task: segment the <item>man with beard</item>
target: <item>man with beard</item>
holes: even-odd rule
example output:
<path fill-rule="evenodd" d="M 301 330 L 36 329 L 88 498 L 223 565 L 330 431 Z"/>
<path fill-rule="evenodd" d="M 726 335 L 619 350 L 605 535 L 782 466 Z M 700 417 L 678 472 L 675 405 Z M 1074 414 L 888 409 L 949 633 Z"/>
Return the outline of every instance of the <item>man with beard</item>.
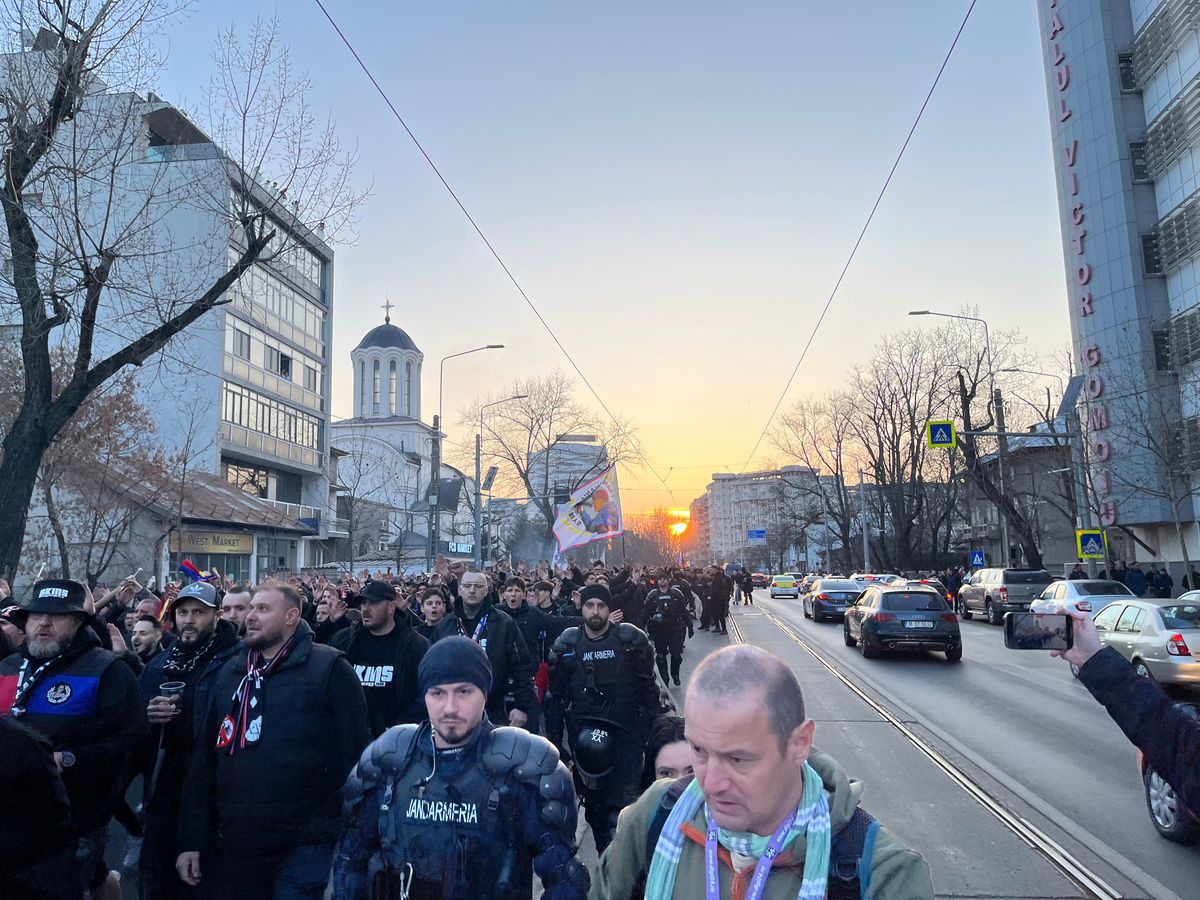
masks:
<path fill-rule="evenodd" d="M 371 724 L 372 737 L 378 737 L 391 725 L 420 722 L 424 717 L 424 705 L 417 691 L 417 667 L 429 645 L 427 640 L 413 629 L 408 611 L 399 609 L 399 596 L 390 584 L 382 581 L 370 581 L 363 587 L 361 611 L 363 624 L 340 630 L 329 645 L 345 653 L 363 687 Z"/>
<path fill-rule="evenodd" d="M 104 859 L 107 825 L 128 781 L 121 776 L 125 758 L 148 734 L 148 726 L 133 669 L 116 654 L 102 648 L 95 632 L 86 625 L 93 616 L 86 606 L 87 590 L 80 582 L 50 578 L 34 584 L 33 599 L 16 614 L 27 636 L 23 648 L 0 662 L 0 715 L 10 715 L 49 740 L 70 800 L 72 824 L 79 839 L 76 854 L 80 891 L 100 888 L 109 874 Z"/>
<path fill-rule="evenodd" d="M 530 655 L 525 641 L 509 615 L 494 605 L 488 596 L 488 578 L 481 572 L 464 572 L 458 582 L 459 597 L 451 613 L 440 623 L 435 632 L 435 643 L 447 637 L 461 635 L 468 637 L 481 646 L 488 656 L 493 674 L 492 686 L 488 697 L 487 712 L 491 722 L 525 727 L 534 698 L 533 673 Z"/>
<path fill-rule="evenodd" d="M 575 858 L 576 806 L 570 776 L 550 743 L 521 729 L 493 726 L 484 713 L 493 684 L 488 654 L 466 637 L 450 636 L 438 641 L 423 658 L 418 676 L 430 723 L 392 728 L 368 747 L 345 785 L 347 827 L 334 858 L 333 895 L 341 900 L 528 900 L 532 895 L 534 867 L 540 875 L 545 899 L 574 900 L 587 896 L 588 873 Z"/>
<path fill-rule="evenodd" d="M 312 630 L 301 618 L 303 599 L 289 584 L 262 585 L 252 599 L 244 641 L 212 677 L 211 689 L 206 690 L 195 748 L 184 785 L 180 821 L 180 853 L 175 865 L 184 883 L 202 886 L 213 900 L 246 900 L 275 897 L 322 898 L 338 829 L 338 790 L 371 736 L 365 697 L 353 669 L 338 650 L 314 642 Z"/>
<path fill-rule="evenodd" d="M 171 900 L 181 895 L 183 885 L 174 866 L 179 851 L 177 833 L 183 784 L 193 752 L 196 720 L 197 699 L 203 695 L 202 682 L 210 678 L 239 648 L 237 629 L 233 622 L 219 618 L 216 591 L 211 584 L 197 582 L 183 588 L 169 611 L 178 637 L 172 647 L 149 662 L 138 679 L 147 708 L 155 751 L 150 760 L 144 801 L 145 833 L 139 864 L 139 887 L 145 900 Z M 183 687 L 167 695 L 160 686 L 170 683 Z"/>
<path fill-rule="evenodd" d="M 658 689 L 655 682 L 653 652 L 646 634 L 630 623 L 610 623 L 610 591 L 602 585 L 590 585 L 581 590 L 584 626 L 568 628 L 555 641 L 550 657 L 550 692 L 547 703 L 548 737 L 557 744 L 561 739 L 561 723 L 564 717 L 577 783 L 599 854 L 612 840 L 619 812 L 638 797 L 643 763 L 643 750 L 649 725 L 660 712 Z"/>

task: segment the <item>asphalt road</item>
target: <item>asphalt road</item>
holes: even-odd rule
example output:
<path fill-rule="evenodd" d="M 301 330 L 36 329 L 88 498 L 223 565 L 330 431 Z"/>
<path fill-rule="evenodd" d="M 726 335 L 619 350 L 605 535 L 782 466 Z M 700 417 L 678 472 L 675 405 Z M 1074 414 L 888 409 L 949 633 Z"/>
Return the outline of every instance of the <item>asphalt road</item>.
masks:
<path fill-rule="evenodd" d="M 869 661 L 844 644 L 840 623 L 815 624 L 804 618 L 798 600 L 768 598 L 759 590 L 755 607 L 732 607 L 744 639 L 771 649 L 792 664 L 800 679 L 817 726 L 817 741 L 867 784 L 864 805 L 931 860 L 939 895 L 998 897 L 1088 896 L 936 767 L 932 761 L 778 626 L 782 621 L 821 656 L 939 750 L 1006 807 L 1038 826 L 1126 897 L 1200 897 L 1200 851 L 1161 839 L 1148 818 L 1133 748 L 1063 662 L 1041 652 L 1004 649 L 1002 630 L 977 620 L 962 623 L 964 650 L 962 663 L 952 665 L 937 653 L 904 653 Z"/>

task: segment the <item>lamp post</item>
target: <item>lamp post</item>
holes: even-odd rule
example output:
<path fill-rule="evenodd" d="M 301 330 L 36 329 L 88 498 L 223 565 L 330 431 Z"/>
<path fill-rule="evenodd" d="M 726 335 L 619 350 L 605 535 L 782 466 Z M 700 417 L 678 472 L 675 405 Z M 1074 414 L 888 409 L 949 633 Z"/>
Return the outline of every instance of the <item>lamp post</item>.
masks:
<path fill-rule="evenodd" d="M 444 364 L 447 360 L 482 351 L 504 348 L 504 344 L 490 344 L 444 356 L 439 364 L 438 412 L 433 421 L 433 436 L 431 454 L 431 467 L 429 504 L 430 512 L 429 537 L 426 555 L 426 571 L 431 570 L 440 540 L 440 487 L 441 441 L 442 437 L 441 426 L 443 402 L 444 372 Z"/>
<path fill-rule="evenodd" d="M 475 449 L 474 514 L 474 561 L 476 570 L 482 571 L 482 495 L 481 482 L 482 474 L 481 469 L 482 435 L 484 424 L 484 411 L 489 407 L 520 399 L 526 399 L 528 395 L 515 395 L 504 399 L 487 403 L 480 406 L 479 415 L 479 429 L 476 434 Z"/>
<path fill-rule="evenodd" d="M 998 487 L 1001 494 L 1005 494 L 1005 467 L 1008 443 L 1005 431 L 1003 400 L 996 390 L 994 377 L 995 373 L 988 324 L 983 318 L 928 310 L 911 310 L 907 315 L 914 316 L 933 316 L 975 322 L 983 326 L 987 359 L 990 397 L 995 411 L 996 429 L 998 433 Z M 1008 566 L 1010 553 L 1007 516 L 999 514 L 1002 548 L 1000 561 L 1002 566 Z"/>

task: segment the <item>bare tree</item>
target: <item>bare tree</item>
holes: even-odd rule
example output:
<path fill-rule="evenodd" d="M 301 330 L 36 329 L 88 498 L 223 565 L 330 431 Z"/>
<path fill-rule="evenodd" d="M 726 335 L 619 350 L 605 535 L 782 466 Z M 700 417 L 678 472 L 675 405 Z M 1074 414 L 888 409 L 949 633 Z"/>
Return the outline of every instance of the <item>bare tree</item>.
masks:
<path fill-rule="evenodd" d="M 545 538 L 550 539 L 557 511 L 553 489 L 547 479 L 553 450 L 562 435 L 585 433 L 595 435 L 599 445 L 605 449 L 605 456 L 575 473 L 571 483 L 561 486 L 571 491 L 610 465 L 640 461 L 641 451 L 634 430 L 627 422 L 604 420 L 575 399 L 572 379 L 556 369 L 548 375 L 517 381 L 498 393 L 499 397 L 526 395 L 521 399 L 492 407 L 485 416 L 482 446 L 484 467 L 495 463 L 499 470 L 497 484 L 500 490 L 526 495 L 545 525 Z M 480 406 L 491 398 L 475 403 L 463 413 L 461 423 L 474 429 L 478 426 Z M 473 460 L 474 442 L 458 449 L 460 464 L 465 467 L 469 456 Z"/>
<path fill-rule="evenodd" d="M 300 241 L 313 241 L 347 226 L 363 196 L 349 184 L 354 155 L 339 152 L 331 130 L 315 128 L 303 100 L 306 83 L 294 76 L 272 26 L 255 26 L 246 46 L 223 34 L 218 77 L 210 93 L 212 134 L 240 140 L 217 144 L 178 111 L 143 93 L 154 73 L 151 39 L 183 5 L 177 0 L 9 0 L 3 12 L 11 35 L 37 34 L 31 46 L 5 57 L 0 77 L 1 205 L 13 274 L 4 299 L 20 322 L 22 394 L 4 437 L 0 474 L 0 574 L 12 579 L 18 564 L 29 504 L 46 450 L 88 398 L 129 366 L 140 367 L 215 307 L 234 299 L 228 289 L 258 261 L 276 257 L 288 262 Z M 210 225 L 191 235 L 172 227 L 171 213 L 181 208 L 210 212 Z M 58 346 L 71 357 L 70 379 L 55 386 L 51 353 Z"/>

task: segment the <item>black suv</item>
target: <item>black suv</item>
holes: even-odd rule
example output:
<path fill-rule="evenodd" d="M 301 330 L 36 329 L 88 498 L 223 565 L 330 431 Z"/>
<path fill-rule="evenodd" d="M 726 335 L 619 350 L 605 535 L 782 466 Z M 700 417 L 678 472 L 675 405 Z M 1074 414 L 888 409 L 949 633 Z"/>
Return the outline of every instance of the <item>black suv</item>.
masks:
<path fill-rule="evenodd" d="M 937 591 L 924 585 L 874 585 L 866 589 L 858 599 L 845 613 L 843 621 L 844 641 L 847 646 L 860 646 L 863 656 L 868 659 L 878 657 L 885 650 L 930 650 L 944 652 L 948 661 L 957 663 L 962 657 L 961 637 L 957 615 Z"/>

